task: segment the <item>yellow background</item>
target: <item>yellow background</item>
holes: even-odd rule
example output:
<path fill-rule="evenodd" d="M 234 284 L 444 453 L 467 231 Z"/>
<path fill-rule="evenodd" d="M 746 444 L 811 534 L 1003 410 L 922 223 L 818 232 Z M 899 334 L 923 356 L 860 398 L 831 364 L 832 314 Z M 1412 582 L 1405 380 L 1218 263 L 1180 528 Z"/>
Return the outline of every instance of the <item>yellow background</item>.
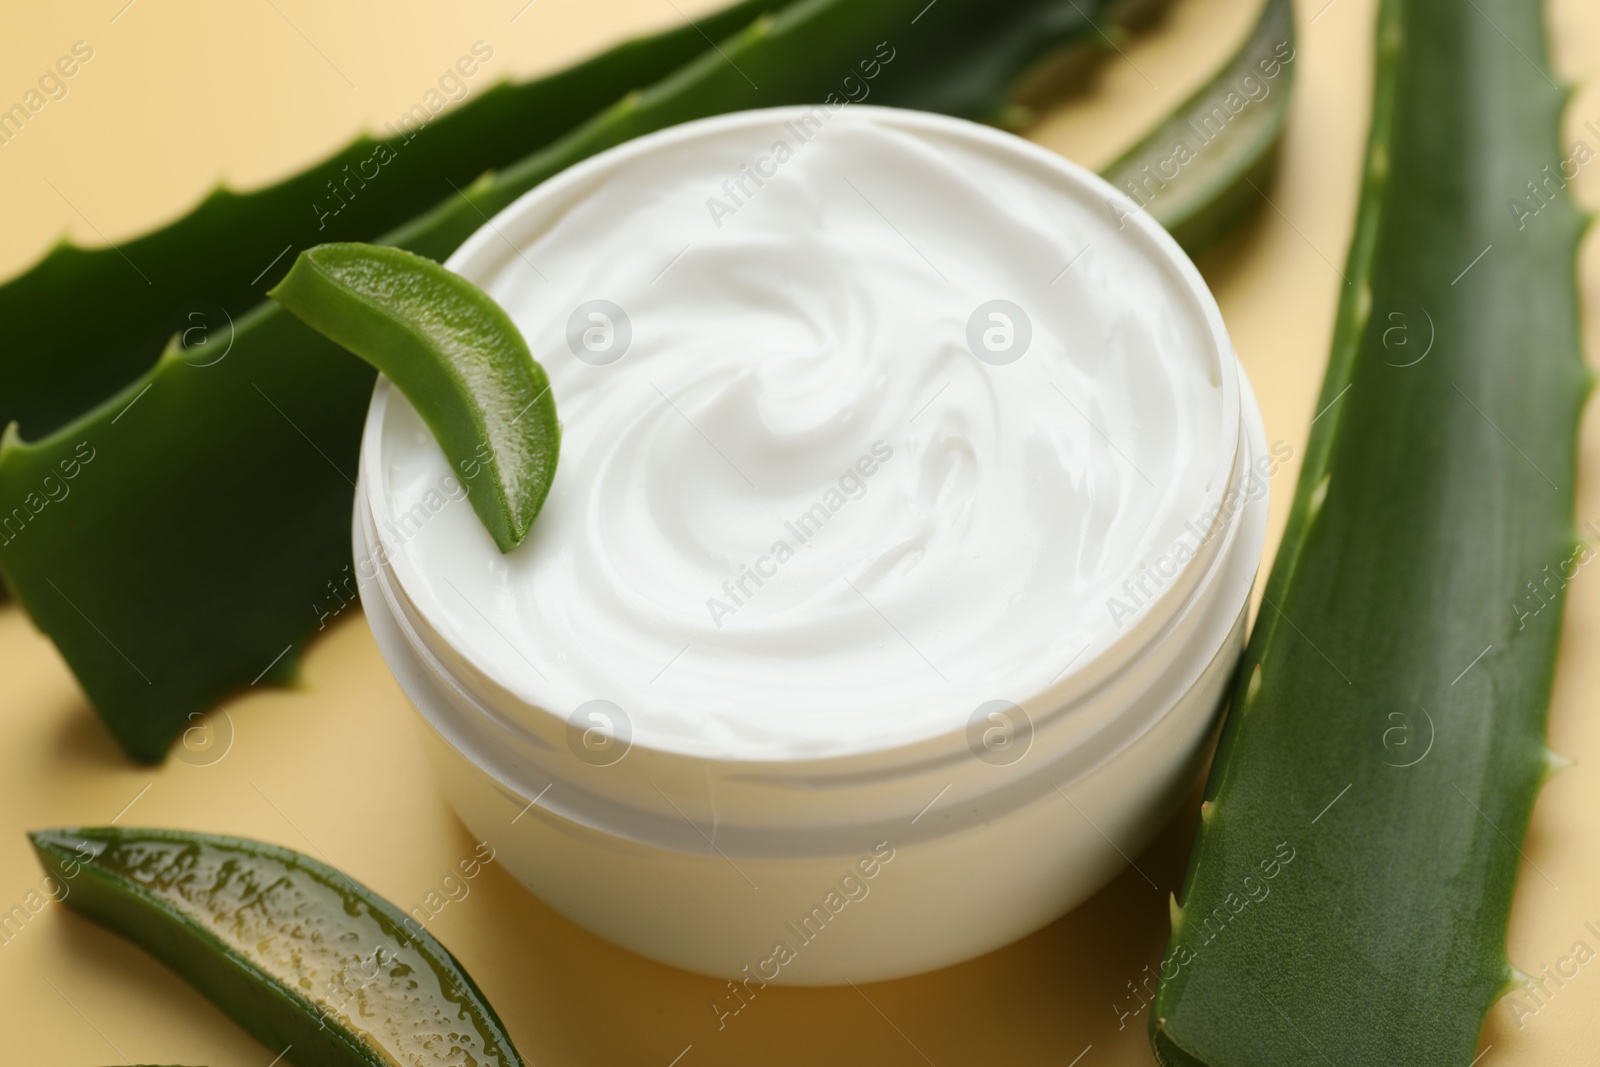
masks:
<path fill-rule="evenodd" d="M 302 166 L 407 109 L 479 38 L 496 52 L 472 87 L 550 69 L 634 31 L 668 27 L 709 5 L 699 0 L 488 0 L 470 3 L 148 0 L 24 5 L 10 0 L 0 41 L 0 102 L 12 103 L 76 40 L 88 40 L 96 55 L 0 155 L 0 275 L 25 267 L 64 230 L 85 243 L 134 235 L 185 210 L 219 177 L 246 189 Z M 723 984 L 648 962 L 599 940 L 552 913 L 493 865 L 430 924 L 490 996 L 530 1065 L 777 1063 L 1149 1065 L 1144 1013 L 1119 1028 L 1116 1008 L 1134 1008 L 1125 985 L 1159 957 L 1167 932 L 1166 892 L 1180 877 L 1194 812 L 1188 809 L 1137 862 L 1163 891 L 1130 869 L 1080 910 L 1021 942 L 964 965 L 916 978 L 853 989 L 767 990 L 719 1033 L 708 1005 Z M 253 692 L 229 703 L 214 728 L 234 735 L 227 756 L 215 764 L 136 768 L 121 757 L 55 653 L 13 605 L 0 611 L 0 910 L 22 902 L 41 877 L 22 834 L 26 828 L 111 822 L 195 828 L 266 838 L 325 858 L 406 908 L 420 902 L 473 846 L 430 780 L 406 705 L 359 617 L 343 619 L 309 650 L 298 689 Z M 1307 0 L 1299 5 L 1298 87 L 1281 169 L 1254 221 L 1202 263 L 1264 408 L 1269 440 L 1290 442 L 1298 455 L 1274 485 L 1272 544 L 1279 534 L 1322 373 L 1353 210 L 1368 106 L 1374 0 Z M 8 1061 L 41 1064 L 174 1063 L 266 1067 L 273 1057 L 187 986 L 130 944 L 51 904 L 0 948 L 0 1000 Z M 1600 917 L 1600 656 L 1600 586 L 1585 571 L 1573 583 L 1550 727 L 1553 748 L 1580 763 L 1545 789 L 1534 815 L 1509 938 L 1511 958 L 1528 973 L 1558 962 Z M 1044 114 L 1030 136 L 1090 166 L 1100 165 L 1235 47 L 1258 7 L 1253 0 L 1175 0 L 1163 23 L 1110 52 L 1078 96 Z M 1588 964 L 1541 1006 L 1524 995 L 1494 1007 L 1484 1034 L 1483 1067 L 1594 1062 L 1600 964 Z M 1590 0 L 1555 0 L 1550 10 L 1558 71 L 1572 83 L 1590 82 L 1600 64 L 1600 12 Z M 1591 411 L 1584 437 L 1578 520 L 1600 517 L 1600 425 Z M 1595 351 L 1600 254 L 1592 236 L 1583 253 L 1588 350 Z M 1569 111 L 1566 140 L 1595 139 L 1581 123 L 1600 119 L 1600 89 L 1580 88 Z M 1594 167 L 1576 183 L 1582 204 L 1600 203 Z M 50 353 L 9 351 L 2 358 L 52 358 Z"/>

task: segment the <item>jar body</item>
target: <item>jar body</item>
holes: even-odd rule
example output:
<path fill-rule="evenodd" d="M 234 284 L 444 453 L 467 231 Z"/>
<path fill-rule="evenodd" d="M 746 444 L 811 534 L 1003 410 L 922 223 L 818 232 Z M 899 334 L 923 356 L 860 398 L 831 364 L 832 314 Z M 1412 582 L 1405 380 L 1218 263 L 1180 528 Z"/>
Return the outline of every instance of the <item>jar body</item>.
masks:
<path fill-rule="evenodd" d="M 380 376 L 368 417 L 352 528 L 364 609 L 383 656 L 420 715 L 421 735 L 444 792 L 462 819 L 520 881 L 567 918 L 624 947 L 666 964 L 747 983 L 816 985 L 885 980 L 953 964 L 1001 947 L 1051 922 L 1110 882 L 1154 837 L 1195 785 L 1242 645 L 1247 606 L 1265 535 L 1269 457 L 1256 404 L 1204 282 L 1169 236 L 1125 203 L 1113 226 L 1099 212 L 1120 194 L 1085 170 L 999 132 L 939 116 L 852 106 L 829 129 L 873 127 L 989 156 L 1076 212 L 1110 263 L 1141 260 L 1166 302 L 1126 309 L 1175 337 L 1187 372 L 1207 382 L 1172 405 L 1134 412 L 1150 426 L 1203 414 L 1216 429 L 1171 488 L 1166 525 L 1145 524 L 1149 554 L 1103 570 L 1129 591 L 1121 601 L 1061 597 L 1041 619 L 1040 633 L 1059 624 L 1057 607 L 1094 613 L 1097 638 L 1050 679 L 1061 659 L 1018 655 L 1017 702 L 987 701 L 971 714 L 913 694 L 907 718 L 933 727 L 810 747 L 686 744 L 662 731 L 629 738 L 617 755 L 596 759 L 574 717 L 604 692 L 567 714 L 560 701 L 531 697 L 524 666 L 551 681 L 450 579 L 442 607 L 429 568 L 496 574 L 506 561 L 462 552 L 410 552 L 423 537 L 453 527 L 452 551 L 474 543 L 461 515 L 432 519 L 445 500 L 406 510 L 388 484 L 432 486 L 400 458 L 431 443 L 411 406 Z M 803 112 L 780 109 L 695 122 L 614 148 L 529 192 L 459 250 L 447 265 L 486 288 L 496 271 L 534 269 L 519 249 L 581 210 L 591 190 L 649 182 L 653 152 L 691 150 L 699 139 L 794 127 Z M 1119 450 L 1101 457 L 1122 480 L 1096 482 L 1105 497 L 1150 480 Z M 1057 387 L 1080 436 L 1097 450 L 1104 431 Z M 770 706 L 746 699 L 718 724 L 723 730 Z M 583 617 L 589 637 L 618 625 L 614 613 Z M 877 691 L 854 688 L 865 723 L 879 707 Z M 1039 542 L 1056 551 L 1060 527 L 1041 523 Z M 1098 282 L 1102 296 L 1124 278 L 1108 265 Z M 552 595 L 537 583 L 520 589 L 533 601 Z M 1093 504 L 1091 493 L 1038 498 Z M 450 612 L 483 631 L 451 629 Z M 975 364 L 1009 373 L 973 348 Z M 677 710 L 701 709 L 698 689 Z M 802 698 L 790 718 L 803 718 L 812 705 Z"/>
<path fill-rule="evenodd" d="M 606 833 L 550 812 L 508 789 L 436 730 L 428 709 L 449 714 L 380 598 L 366 609 L 380 647 L 419 713 L 419 735 L 446 797 L 476 839 L 490 842 L 498 862 L 542 900 L 579 926 L 648 958 L 705 975 L 779 985 L 831 985 L 889 980 L 953 965 L 1007 945 L 1068 913 L 1127 868 L 1183 803 L 1199 777 L 1243 637 L 1245 620 L 1239 615 L 1203 673 L 1154 728 L 1091 773 L 989 822 L 930 839 L 914 832 L 946 800 L 906 827 L 911 840 L 861 840 L 856 849 L 830 855 L 736 856 L 717 851 L 708 835 L 699 851 L 675 851 Z"/>

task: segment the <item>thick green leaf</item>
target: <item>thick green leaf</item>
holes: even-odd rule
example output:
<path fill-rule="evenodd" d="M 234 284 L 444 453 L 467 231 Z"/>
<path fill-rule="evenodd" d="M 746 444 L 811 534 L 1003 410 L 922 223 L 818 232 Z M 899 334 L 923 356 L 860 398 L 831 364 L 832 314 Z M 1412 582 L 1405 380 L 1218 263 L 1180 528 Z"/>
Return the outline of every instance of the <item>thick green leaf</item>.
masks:
<path fill-rule="evenodd" d="M 364 136 L 320 164 L 264 189 L 242 194 L 219 186 L 185 217 L 144 236 L 93 250 L 62 242 L 34 267 L 0 287 L 0 313 L 12 356 L 0 362 L 0 426 L 15 420 L 30 438 L 50 432 L 112 395 L 152 365 L 175 332 L 208 346 L 193 358 L 213 359 L 230 338 L 229 316 L 236 320 L 258 304 L 301 249 L 323 242 L 372 239 L 423 211 L 491 169 L 507 165 L 569 131 L 627 92 L 658 80 L 705 51 L 708 42 L 739 30 L 783 0 L 747 0 L 666 33 L 630 41 L 571 68 L 524 84 L 495 84 L 458 108 L 433 117 L 424 104 L 398 117 L 382 142 Z M 465 69 L 473 69 L 492 48 L 479 42 L 476 52 L 464 47 Z M 478 71 L 456 79 L 463 91 L 490 77 Z M 93 294 L 92 314 L 84 314 L 85 298 Z M 202 152 L 195 165 L 210 166 Z"/>
<path fill-rule="evenodd" d="M 1576 425 L 1588 383 L 1577 335 L 1575 256 L 1583 225 L 1555 172 L 1563 92 L 1550 76 L 1540 7 L 1517 0 L 1383 0 L 1377 35 L 1377 84 L 1365 179 L 1326 381 L 1290 518 L 1220 745 L 1152 1016 L 1156 1052 L 1168 1064 L 1469 1064 L 1484 1015 L 1509 980 L 1504 940 L 1522 841 L 1536 793 L 1550 766 L 1543 738 L 1566 580 L 1590 550 L 1576 548 L 1573 509 Z"/>
<path fill-rule="evenodd" d="M 371 385 L 370 371 L 278 309 L 263 305 L 238 318 L 229 354 L 222 360 L 170 350 L 160 364 L 102 407 L 42 440 L 24 444 L 12 433 L 0 448 L 0 498 L 22 509 L 0 512 L 0 566 L 36 622 L 54 640 L 121 745 L 138 760 L 157 761 L 188 720 L 237 687 L 289 677 L 299 645 L 354 601 L 358 569 L 350 560 L 348 527 L 359 432 Z M 653 87 L 626 98 L 559 142 L 468 188 L 380 240 L 441 260 L 499 209 L 570 164 L 642 133 L 718 112 L 830 98 L 944 107 L 965 115 L 991 115 L 1007 90 L 1047 46 L 1099 38 L 1100 0 L 1033 0 L 998 11 L 975 0 L 877 0 L 804 0 L 756 24 Z"/>
<path fill-rule="evenodd" d="M 1268 0 L 1244 44 L 1220 70 L 1158 126 L 1104 170 L 1104 177 L 1129 195 L 1138 207 L 1153 214 L 1192 255 L 1198 253 L 1230 229 L 1242 214 L 1260 204 L 1259 187 L 1267 181 L 1288 116 L 1294 82 L 1296 53 L 1293 9 L 1290 0 Z"/>
<path fill-rule="evenodd" d="M 464 483 L 475 511 L 503 553 L 522 542 L 547 497 L 558 463 L 560 428 L 549 381 L 510 316 L 478 287 L 430 259 L 396 248 L 354 243 L 334 243 L 306 250 L 269 295 L 301 320 L 385 374 L 415 406 Z"/>
<path fill-rule="evenodd" d="M 47 874 L 65 889 L 62 899 L 70 908 L 130 939 L 170 967 L 285 1062 L 303 1067 L 393 1067 L 397 1064 L 523 1067 L 505 1027 L 460 963 L 413 919 L 371 890 L 323 863 L 291 850 L 253 840 L 181 831 L 105 827 L 40 831 L 28 835 Z"/>

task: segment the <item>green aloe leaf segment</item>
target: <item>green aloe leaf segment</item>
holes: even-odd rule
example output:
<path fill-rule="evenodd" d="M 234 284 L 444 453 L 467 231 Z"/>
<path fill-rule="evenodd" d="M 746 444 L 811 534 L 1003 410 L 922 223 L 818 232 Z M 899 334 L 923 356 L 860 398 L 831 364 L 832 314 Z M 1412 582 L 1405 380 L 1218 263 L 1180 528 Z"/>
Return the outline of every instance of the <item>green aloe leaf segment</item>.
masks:
<path fill-rule="evenodd" d="M 268 294 L 304 322 L 386 374 L 417 409 L 466 484 L 473 507 L 502 552 L 508 552 L 525 538 L 549 491 L 558 461 L 560 430 L 548 379 L 508 315 L 482 290 L 433 261 L 398 248 L 346 243 L 317 246 L 300 254 L 286 277 Z"/>
<path fill-rule="evenodd" d="M 1472 1063 L 1483 1016 L 1511 979 L 1504 941 L 1523 840 L 1537 792 L 1554 764 L 1544 741 L 1566 577 L 1581 559 L 1573 513 L 1576 427 L 1589 382 L 1577 336 L 1576 249 L 1584 228 L 1560 177 L 1559 121 L 1567 96 L 1549 71 L 1541 6 L 1514 0 L 1382 0 L 1377 31 L 1376 90 L 1364 179 L 1326 379 L 1291 512 L 1211 773 L 1195 845 L 1150 1009 L 1154 1048 L 1164 1064 L 1228 1067 L 1293 1063 L 1455 1065 Z"/>
<path fill-rule="evenodd" d="M 179 831 L 107 827 L 37 831 L 29 836 L 45 871 L 65 888 L 66 905 L 140 945 L 184 978 L 270 1050 L 297 1067 L 380 1067 L 471 1064 L 477 1067 L 523 1067 L 504 1025 L 458 961 L 433 937 L 391 903 L 327 865 L 291 850 L 253 840 Z"/>
<path fill-rule="evenodd" d="M 40 439 L 24 442 L 13 425 L 0 445 L 0 569 L 37 624 L 53 639 L 118 741 L 133 758 L 156 762 L 189 720 L 235 689 L 292 678 L 299 647 L 346 603 L 339 590 L 352 587 L 349 529 L 355 458 L 373 372 L 279 308 L 266 303 L 235 316 L 225 355 L 199 359 L 174 342 L 153 367 L 102 405 Z M 1030 0 L 999 11 L 979 0 L 801 0 L 757 21 L 647 89 L 630 94 L 565 136 L 458 191 L 444 190 L 438 207 L 375 239 L 441 261 L 496 211 L 570 164 L 643 133 L 707 115 L 745 108 L 834 99 L 939 109 L 974 118 L 997 118 L 1015 81 L 1052 47 L 1100 40 L 1104 0 Z"/>
<path fill-rule="evenodd" d="M 386 125 L 389 136 L 359 138 L 326 160 L 270 187 L 242 194 L 220 185 L 184 217 L 151 233 L 104 248 L 83 249 L 64 240 L 28 271 L 0 286 L 0 317 L 15 357 L 0 362 L 0 426 L 15 420 L 30 439 L 54 430 L 112 395 L 149 368 L 175 333 L 191 342 L 190 360 L 205 364 L 227 345 L 233 329 L 285 272 L 297 252 L 318 243 L 373 239 L 463 189 L 487 170 L 508 165 L 576 127 L 626 93 L 653 83 L 704 52 L 707 37 L 721 39 L 782 4 L 783 0 L 746 0 L 664 33 L 632 40 L 548 77 L 518 84 L 498 83 L 482 89 L 496 60 L 492 42 L 464 43 L 450 86 L 473 94 L 463 105 L 435 116 L 421 102 Z"/>
<path fill-rule="evenodd" d="M 1216 241 L 1261 200 L 1259 189 L 1271 172 L 1290 107 L 1297 57 L 1292 3 L 1288 0 L 1269 0 L 1242 46 L 1214 75 L 1171 114 L 1103 171 L 1105 177 L 1163 224 L 1192 255 Z"/>

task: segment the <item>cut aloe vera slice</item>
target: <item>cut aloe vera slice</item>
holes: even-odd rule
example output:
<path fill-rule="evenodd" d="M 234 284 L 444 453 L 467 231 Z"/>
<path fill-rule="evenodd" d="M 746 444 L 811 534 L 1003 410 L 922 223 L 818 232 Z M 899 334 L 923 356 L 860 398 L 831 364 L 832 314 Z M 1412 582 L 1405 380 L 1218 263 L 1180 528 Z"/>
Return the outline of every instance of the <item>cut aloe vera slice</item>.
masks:
<path fill-rule="evenodd" d="M 627 41 L 573 67 L 530 82 L 490 84 L 462 105 L 433 117 L 422 105 L 402 116 L 384 139 L 361 137 L 323 162 L 268 187 L 244 194 L 219 186 L 185 216 L 149 234 L 118 242 L 118 247 L 85 248 L 63 241 L 28 271 L 0 286 L 0 319 L 5 325 L 10 357 L 0 361 L 0 426 L 17 420 L 28 437 L 38 437 L 77 417 L 150 368 L 175 333 L 195 345 L 188 358 L 204 364 L 225 349 L 240 321 L 285 272 L 297 251 L 319 243 L 373 239 L 464 188 L 486 171 L 507 165 L 563 135 L 628 92 L 653 83 L 707 50 L 707 44 L 743 28 L 783 0 L 747 0 L 659 34 Z M 486 49 L 470 50 L 463 41 L 464 70 L 479 66 Z M 460 81 L 470 89 L 491 77 L 480 70 Z"/>
<path fill-rule="evenodd" d="M 466 484 L 472 506 L 502 552 L 508 552 L 525 538 L 549 491 L 558 461 L 560 431 L 549 381 L 509 316 L 485 292 L 433 261 L 397 248 L 350 243 L 319 246 L 301 253 L 287 275 L 269 295 L 303 321 L 387 375 L 416 408 Z"/>
<path fill-rule="evenodd" d="M 1394 1064 L 1467 1067 L 1488 1008 L 1507 989 L 1506 930 L 1523 841 L 1536 793 L 1552 768 L 1544 737 L 1566 580 L 1582 561 L 1573 514 L 1578 419 L 1588 386 L 1577 330 L 1576 249 L 1585 225 L 1549 164 L 1562 158 L 1558 123 L 1568 96 L 1549 71 L 1541 6 L 1516 0 L 1383 0 L 1379 13 L 1373 117 L 1362 189 L 1328 369 L 1289 520 L 1218 750 L 1151 1017 L 1157 1054 L 1167 1065 Z"/>
<path fill-rule="evenodd" d="M 34 620 L 53 639 L 119 743 L 137 760 L 156 761 L 193 717 L 236 688 L 291 677 L 299 647 L 348 604 L 354 577 L 348 530 L 357 448 L 372 381 L 370 368 L 342 356 L 337 346 L 269 303 L 239 316 L 226 358 L 200 367 L 176 349 L 110 401 L 41 440 L 25 442 L 13 431 L 0 442 L 0 504 L 16 505 L 0 515 L 0 568 Z M 875 96 L 909 106 L 938 101 L 969 114 L 982 113 L 1020 76 L 1047 39 L 1057 44 L 1096 39 L 1105 7 L 1091 0 L 1039 0 L 998 9 L 975 0 L 802 0 L 721 44 L 672 76 L 620 102 L 547 149 L 450 196 L 435 209 L 380 239 L 441 260 L 497 211 L 570 164 L 637 135 L 690 119 L 746 107 L 847 98 L 868 84 Z M 963 93 L 953 97 L 946 78 L 959 71 Z M 1033 35 L 1025 48 L 1017 44 L 1019 25 Z M 927 66 L 924 55 L 946 57 L 945 65 Z"/>
<path fill-rule="evenodd" d="M 442 945 L 394 905 L 331 867 L 289 849 L 246 839 L 180 831 L 108 828 L 43 830 L 28 835 L 47 873 L 69 888 L 68 906 L 140 945 L 179 974 L 268 1048 L 299 1067 L 522 1067 L 502 1022 L 460 964 Z"/>

